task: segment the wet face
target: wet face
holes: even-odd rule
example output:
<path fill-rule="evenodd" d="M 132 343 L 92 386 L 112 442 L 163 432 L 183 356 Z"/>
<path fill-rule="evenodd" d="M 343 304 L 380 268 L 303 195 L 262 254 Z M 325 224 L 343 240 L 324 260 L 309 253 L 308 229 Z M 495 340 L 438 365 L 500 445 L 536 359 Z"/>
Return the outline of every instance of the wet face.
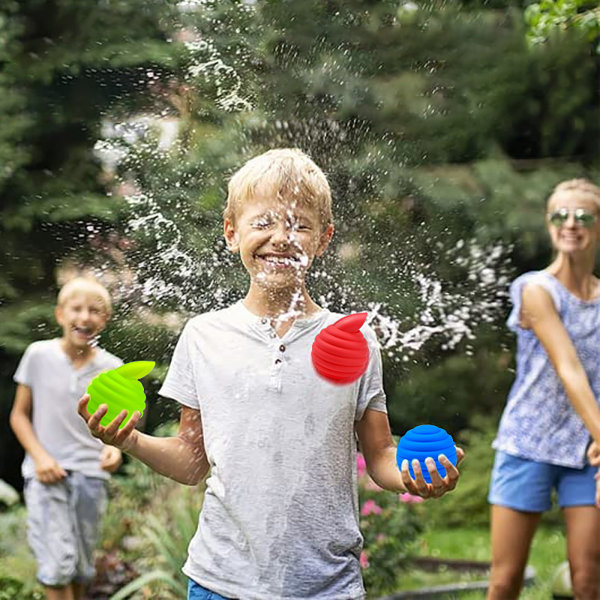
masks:
<path fill-rule="evenodd" d="M 310 267 L 315 257 L 321 255 L 326 249 L 333 232 L 332 224 L 323 230 L 319 214 L 316 208 L 293 202 L 263 199 L 257 193 L 257 199 L 248 202 L 235 214 L 235 223 L 227 218 L 224 225 L 225 236 L 231 251 L 239 252 L 243 264 L 250 275 L 252 282 L 271 289 L 286 288 L 297 288 L 303 284 L 306 272 Z"/>
<path fill-rule="evenodd" d="M 572 253 L 586 251 L 594 251 L 600 235 L 600 222 L 597 203 L 591 195 L 570 189 L 554 196 L 548 206 L 547 217 L 547 224 L 554 248 L 560 253 Z"/>
<path fill-rule="evenodd" d="M 105 306 L 101 299 L 95 295 L 81 292 L 72 295 L 60 306 L 55 309 L 56 318 L 63 330 L 63 339 L 74 348 L 84 349 L 89 346 L 100 332 L 105 328 L 108 318 Z"/>

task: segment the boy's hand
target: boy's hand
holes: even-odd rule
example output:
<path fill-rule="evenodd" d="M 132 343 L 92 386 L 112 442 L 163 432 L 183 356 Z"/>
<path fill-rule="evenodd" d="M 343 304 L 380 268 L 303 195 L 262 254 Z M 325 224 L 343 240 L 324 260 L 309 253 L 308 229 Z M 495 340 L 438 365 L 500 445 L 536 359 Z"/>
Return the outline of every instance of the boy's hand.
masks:
<path fill-rule="evenodd" d="M 418 460 L 413 461 L 412 465 L 415 476 L 414 481 L 410 475 L 408 460 L 403 461 L 401 470 L 402 480 L 406 488 L 409 493 L 424 498 L 437 498 L 452 490 L 456 487 L 460 475 L 458 470 L 445 455 L 441 455 L 438 459 L 444 467 L 446 471 L 446 476 L 442 478 L 436 468 L 435 461 L 431 458 L 426 458 L 426 463 L 432 484 L 428 484 L 425 480 Z M 457 447 L 457 465 L 461 462 L 464 457 L 464 451 Z"/>
<path fill-rule="evenodd" d="M 589 463 L 593 466 L 600 466 L 600 448 L 599 444 L 594 440 L 590 445 L 587 451 L 587 456 Z"/>
<path fill-rule="evenodd" d="M 56 460 L 49 455 L 45 455 L 35 460 L 36 478 L 42 483 L 49 484 L 53 484 L 64 479 L 67 475 L 66 471 L 60 466 Z"/>
<path fill-rule="evenodd" d="M 90 395 L 86 394 L 78 401 L 78 413 L 85 420 L 92 435 L 102 441 L 106 444 L 118 448 L 123 451 L 127 451 L 134 445 L 138 432 L 134 429 L 141 416 L 140 411 L 135 411 L 127 424 L 119 431 L 120 425 L 128 415 L 128 411 L 122 410 L 119 414 L 110 424 L 105 427 L 100 424 L 101 420 L 107 412 L 108 408 L 106 404 L 101 404 L 93 415 L 88 412 L 87 405 L 90 399 Z"/>
<path fill-rule="evenodd" d="M 102 469 L 110 473 L 115 472 L 122 462 L 122 455 L 121 451 L 117 448 L 113 446 L 105 446 L 102 451 L 100 458 L 100 465 Z"/>

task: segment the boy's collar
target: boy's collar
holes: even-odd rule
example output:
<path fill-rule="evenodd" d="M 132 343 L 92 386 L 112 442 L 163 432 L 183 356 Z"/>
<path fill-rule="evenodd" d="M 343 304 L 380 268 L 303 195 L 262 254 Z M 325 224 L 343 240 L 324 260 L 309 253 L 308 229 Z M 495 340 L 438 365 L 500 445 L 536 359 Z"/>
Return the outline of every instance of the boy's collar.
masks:
<path fill-rule="evenodd" d="M 270 319 L 255 314 L 246 307 L 242 299 L 237 302 L 233 305 L 242 319 L 249 324 L 257 326 L 266 329 L 271 329 Z M 322 309 L 308 316 L 301 318 L 296 318 L 293 323 L 293 327 L 304 328 L 309 327 L 321 319 L 330 312 L 328 309 Z"/>
<path fill-rule="evenodd" d="M 89 360 L 87 361 L 80 367 L 76 370 L 82 373 L 88 370 L 95 366 L 98 362 L 103 351 L 99 346 L 95 346 L 95 350 Z M 71 357 L 67 353 L 62 346 L 61 338 L 54 338 L 60 352 L 60 353 L 69 364 L 73 368 L 73 362 Z"/>

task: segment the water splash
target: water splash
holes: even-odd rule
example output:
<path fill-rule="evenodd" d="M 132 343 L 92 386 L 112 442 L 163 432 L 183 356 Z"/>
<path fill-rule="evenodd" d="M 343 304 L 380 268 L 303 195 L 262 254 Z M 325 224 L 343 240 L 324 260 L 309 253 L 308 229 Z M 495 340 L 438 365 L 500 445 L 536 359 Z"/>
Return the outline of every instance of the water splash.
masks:
<path fill-rule="evenodd" d="M 441 249 L 439 257 L 464 270 L 465 278 L 462 285 L 442 280 L 423 264 L 417 266 L 413 263 L 409 266 L 410 277 L 419 298 L 419 305 L 416 314 L 399 318 L 399 311 L 380 303 L 369 303 L 370 316 L 368 321 L 377 332 L 383 349 L 391 359 L 407 361 L 430 342 L 438 341 L 441 350 L 454 350 L 462 340 L 471 341 L 475 339 L 475 331 L 481 325 L 495 323 L 503 312 L 509 283 L 509 265 L 506 257 L 511 248 L 501 243 L 482 246 L 475 240 L 461 241 L 448 250 Z M 465 353 L 472 354 L 468 344 Z"/>
<path fill-rule="evenodd" d="M 390 249 L 389 244 L 368 244 L 366 236 L 359 240 L 342 239 L 341 243 L 307 274 L 307 282 L 320 306 L 345 313 L 370 309 L 369 323 L 373 326 L 389 359 L 407 362 L 433 343 L 442 350 L 454 350 L 463 340 L 472 341 L 478 325 L 496 322 L 504 307 L 508 282 L 508 248 L 501 245 L 482 246 L 475 240 L 432 241 L 435 250 L 433 262 L 415 253 L 408 238 L 399 249 Z M 135 276 L 132 286 L 137 300 L 160 313 L 166 305 L 188 314 L 223 308 L 241 297 L 245 273 L 239 268 L 238 261 L 228 252 L 220 235 L 220 214 L 216 211 L 211 215 L 212 229 L 205 221 L 200 245 L 192 228 L 198 210 L 183 202 L 167 208 L 157 184 L 137 180 L 136 174 L 153 170 L 153 165 L 174 164 L 168 148 L 153 140 L 148 122 L 135 124 L 115 123 L 108 138 L 99 142 L 96 150 L 111 162 L 113 172 L 119 163 L 125 167 L 121 184 L 135 188 L 124 195 L 131 214 L 125 234 L 141 241 L 137 249 L 129 253 L 129 265 Z M 387 175 L 403 161 L 395 152 L 393 136 L 382 133 L 379 140 L 371 140 L 370 126 L 357 118 L 343 123 L 324 114 L 320 117 L 273 119 L 254 115 L 240 129 L 235 151 L 247 156 L 255 146 L 300 146 L 309 152 L 329 175 L 343 163 L 341 188 L 348 197 L 376 198 L 375 202 L 397 197 L 398 182 L 389 180 Z M 188 54 L 186 83 L 200 90 L 209 89 L 214 107 L 223 113 L 247 113 L 253 109 L 252 99 L 245 96 L 240 73 L 246 59 L 241 56 L 232 63 L 223 58 L 216 45 L 192 25 L 180 33 Z M 359 250 L 371 245 L 374 273 L 356 273 L 351 267 L 354 244 Z M 357 222 L 356 207 L 349 203 L 336 212 L 342 222 Z M 179 4 L 181 11 L 193 12 L 204 4 L 203 0 L 188 0 Z M 325 66 L 328 76 L 338 72 L 343 86 L 343 67 L 333 63 Z M 162 188 L 181 185 L 175 168 Z M 282 318 L 298 316 L 294 300 Z M 450 267 L 450 274 L 439 275 L 439 262 Z M 367 219 L 358 225 L 377 232 Z M 402 10 L 413 11 L 412 3 L 405 2 Z M 362 148 L 360 156 L 347 148 Z M 217 167 L 211 175 L 225 176 Z M 242 4 L 240 10 L 254 10 Z M 428 235 L 424 228 L 418 235 Z"/>
<path fill-rule="evenodd" d="M 327 264 L 314 266 L 307 274 L 308 288 L 329 289 L 314 296 L 320 305 L 331 310 L 346 313 L 369 309 L 368 322 L 377 333 L 383 352 L 392 361 L 406 363 L 432 344 L 444 351 L 454 350 L 463 341 L 467 342 L 466 353 L 471 353 L 470 344 L 479 325 L 496 323 L 504 309 L 509 281 L 510 267 L 507 258 L 511 248 L 501 243 L 483 246 L 474 239 L 457 241 L 448 249 L 440 240 L 435 244 L 438 261 L 454 268 L 453 279 L 443 279 L 436 271 L 434 265 L 410 254 L 410 238 L 402 250 L 387 251 L 382 248 L 385 260 L 377 275 L 398 282 L 397 295 L 388 292 L 385 300 L 371 300 L 383 295 L 375 282 L 377 278 L 358 280 L 347 272 L 345 265 L 347 248 L 342 243 Z M 129 224 L 130 233 L 143 233 L 145 239 L 156 240 L 152 251 L 135 266 L 146 274 L 137 281 L 139 295 L 148 306 L 158 308 L 166 302 L 177 304 L 183 312 L 195 313 L 224 308 L 240 297 L 228 287 L 229 275 L 238 262 L 217 239 L 212 247 L 200 257 L 193 256 L 185 248 L 185 239 L 177 224 L 162 213 L 154 198 L 145 194 L 136 194 L 127 198 L 134 215 Z M 290 306 L 277 320 L 282 321 L 299 316 L 297 293 Z M 199 290 L 197 284 L 199 278 L 213 283 L 212 289 Z M 407 298 L 411 300 L 413 310 L 406 310 Z M 166 231 L 172 232 L 169 243 L 165 243 Z M 140 216 L 140 210 L 148 213 Z"/>
<path fill-rule="evenodd" d="M 217 107 L 227 112 L 236 112 L 246 110 L 252 110 L 253 106 L 249 99 L 243 96 L 241 92 L 243 83 L 236 68 L 226 63 L 213 43 L 208 40 L 198 39 L 200 40 L 188 41 L 184 43 L 190 54 L 191 63 L 187 69 L 187 81 L 192 84 L 198 83 L 199 78 L 216 86 L 216 95 L 215 102 Z"/>
<path fill-rule="evenodd" d="M 505 307 L 510 269 L 508 258 L 511 248 L 500 243 L 483 246 L 474 239 L 456 240 L 450 232 L 427 241 L 428 252 L 418 254 L 429 232 L 422 222 L 416 232 L 393 244 L 380 241 L 377 226 L 368 215 L 356 215 L 354 206 L 347 204 L 337 211 L 339 241 L 307 273 L 308 288 L 321 306 L 342 313 L 369 311 L 369 323 L 377 332 L 382 348 L 388 359 L 399 363 L 419 359 L 419 353 L 434 348 L 451 352 L 464 340 L 467 354 L 479 325 L 497 322 Z M 191 188 L 200 190 L 204 182 L 183 182 L 173 170 L 159 187 L 153 181 L 145 191 L 144 183 L 130 178 L 156 165 L 172 163 L 173 155 L 157 146 L 156 138 L 140 135 L 134 140 L 125 141 L 122 135 L 112 140 L 121 152 L 125 175 L 122 184 L 130 215 L 126 230 L 127 236 L 140 240 L 138 248 L 128 253 L 130 270 L 136 274 L 131 284 L 135 300 L 158 312 L 169 307 L 183 314 L 191 314 L 224 308 L 242 296 L 248 275 L 239 267 L 239 260 L 227 250 L 221 233 L 220 207 L 204 217 L 201 244 L 196 239 L 197 208 L 189 201 Z M 270 127 L 275 146 L 300 138 L 341 149 L 351 136 L 364 136 L 367 132 L 359 126 L 354 131 L 331 123 L 323 130 L 323 122 L 299 123 L 278 120 Z M 381 203 L 377 191 L 387 177 L 385 158 L 378 149 L 366 157 L 371 161 L 369 176 L 357 183 L 362 173 L 349 177 L 343 188 L 352 196 L 358 195 L 358 185 L 367 190 Z M 296 298 L 279 320 L 285 320 L 297 316 Z M 182 196 L 175 200 L 165 194 L 172 189 L 181 190 Z M 351 264 L 364 261 L 369 266 L 356 273 Z M 406 200 L 404 209 L 412 211 L 412 203 Z M 366 233 L 356 240 L 356 228 Z M 333 171 L 337 165 L 329 164 L 325 171 Z M 187 183 L 188 191 L 181 189 Z"/>

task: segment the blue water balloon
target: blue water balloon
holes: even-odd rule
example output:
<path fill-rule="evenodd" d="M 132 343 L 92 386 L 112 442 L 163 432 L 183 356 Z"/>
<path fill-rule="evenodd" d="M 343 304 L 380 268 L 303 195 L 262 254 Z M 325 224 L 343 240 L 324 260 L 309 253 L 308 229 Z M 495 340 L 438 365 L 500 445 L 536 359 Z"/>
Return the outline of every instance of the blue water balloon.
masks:
<path fill-rule="evenodd" d="M 415 477 L 411 461 L 418 458 L 424 478 L 427 483 L 432 483 L 425 461 L 426 457 L 430 457 L 434 459 L 438 471 L 443 478 L 447 474 L 443 465 L 439 461 L 437 457 L 441 454 L 445 455 L 455 466 L 457 462 L 457 454 L 453 439 L 444 429 L 426 423 L 410 430 L 401 438 L 397 448 L 396 458 L 399 470 L 404 459 L 409 460 L 409 470 L 411 477 Z"/>

